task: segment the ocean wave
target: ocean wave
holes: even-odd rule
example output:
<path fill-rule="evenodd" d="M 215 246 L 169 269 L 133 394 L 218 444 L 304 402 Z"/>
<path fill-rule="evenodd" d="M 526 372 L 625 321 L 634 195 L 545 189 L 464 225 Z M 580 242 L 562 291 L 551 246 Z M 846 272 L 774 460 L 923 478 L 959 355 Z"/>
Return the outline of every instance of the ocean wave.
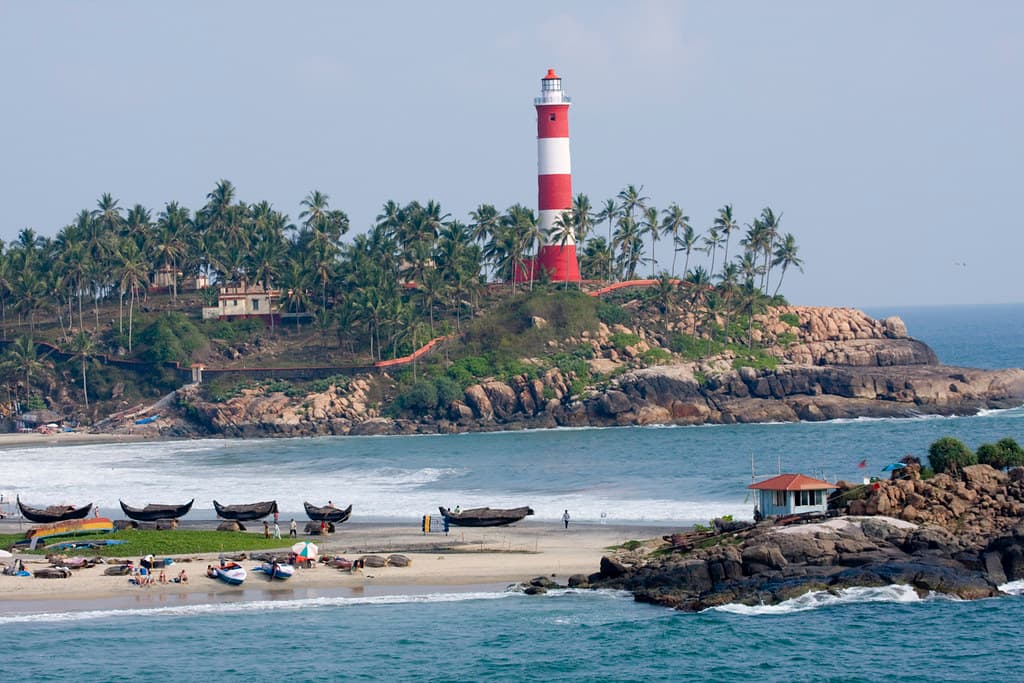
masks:
<path fill-rule="evenodd" d="M 261 612 L 305 610 L 319 608 L 332 608 L 365 605 L 380 605 L 446 603 L 480 600 L 495 600 L 521 595 L 514 591 L 494 592 L 468 592 L 405 594 L 353 597 L 320 597 L 289 600 L 262 600 L 254 601 L 187 604 L 152 608 L 106 609 L 7 615 L 0 616 L 0 625 L 27 623 L 75 622 L 102 619 L 142 616 L 181 616 L 216 615 Z"/>
<path fill-rule="evenodd" d="M 1024 580 L 1016 580 L 998 586 L 999 590 L 1006 593 L 1019 596 L 1024 595 Z"/>
<path fill-rule="evenodd" d="M 704 611 L 717 611 L 741 615 L 775 615 L 788 614 L 838 605 L 869 602 L 891 602 L 906 603 L 917 602 L 921 599 L 912 587 L 901 585 L 891 585 L 880 587 L 854 587 L 833 592 L 827 591 L 810 592 L 775 605 L 762 605 L 752 606 L 737 604 L 732 604 L 710 608 Z"/>

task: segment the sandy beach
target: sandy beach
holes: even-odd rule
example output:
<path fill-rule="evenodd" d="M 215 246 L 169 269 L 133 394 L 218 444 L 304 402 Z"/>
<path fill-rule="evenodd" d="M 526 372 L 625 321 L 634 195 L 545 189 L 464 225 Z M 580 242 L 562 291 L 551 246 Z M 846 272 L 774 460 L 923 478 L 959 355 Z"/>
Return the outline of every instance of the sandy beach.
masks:
<path fill-rule="evenodd" d="M 366 555 L 403 554 L 413 561 L 409 567 L 367 567 L 355 573 L 319 564 L 314 568 L 297 570 L 289 581 L 271 581 L 261 573 L 252 571 L 260 562 L 249 559 L 240 562 L 250 573 L 243 586 L 232 586 L 206 576 L 207 565 L 218 563 L 218 553 L 174 557 L 175 563 L 165 570 L 169 580 L 184 568 L 189 577 L 188 584 L 156 583 L 146 586 L 133 585 L 125 576 L 104 576 L 105 564 L 77 570 L 67 579 L 0 576 L 0 601 L 8 601 L 9 609 L 19 612 L 42 612 L 123 607 L 164 606 L 178 602 L 212 602 L 244 600 L 263 600 L 343 594 L 422 593 L 434 588 L 447 591 L 468 590 L 487 585 L 490 589 L 544 575 L 564 584 L 570 575 L 594 573 L 608 548 L 632 540 L 655 538 L 678 528 L 571 524 L 568 530 L 551 523 L 523 523 L 507 527 L 477 528 L 453 528 L 449 535 L 421 533 L 415 525 L 380 525 L 348 523 L 324 540 L 300 535 L 298 540 L 310 540 L 318 544 L 322 556 L 343 556 L 351 560 Z M 20 555 L 28 571 L 52 565 L 42 555 Z M 138 563 L 140 558 L 119 556 L 112 547 L 107 562 L 128 558 Z M 284 538 L 281 547 L 284 553 L 294 540 Z"/>

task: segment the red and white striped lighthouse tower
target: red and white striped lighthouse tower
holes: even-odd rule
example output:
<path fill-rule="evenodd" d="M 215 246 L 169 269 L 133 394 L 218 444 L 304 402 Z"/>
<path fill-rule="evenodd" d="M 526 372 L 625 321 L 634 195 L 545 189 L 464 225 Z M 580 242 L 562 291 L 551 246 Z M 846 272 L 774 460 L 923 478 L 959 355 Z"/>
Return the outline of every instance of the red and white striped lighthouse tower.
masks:
<path fill-rule="evenodd" d="M 569 138 L 568 111 L 572 100 L 563 93 L 561 78 L 550 68 L 542 80 L 541 95 L 535 99 L 538 133 L 538 164 L 539 226 L 542 234 L 549 235 L 560 215 L 566 212 L 571 214 L 573 206 Z M 537 272 L 547 271 L 553 281 L 579 281 L 580 277 L 574 236 L 564 240 L 559 236 L 549 238 L 551 243 L 540 246 L 535 265 Z"/>

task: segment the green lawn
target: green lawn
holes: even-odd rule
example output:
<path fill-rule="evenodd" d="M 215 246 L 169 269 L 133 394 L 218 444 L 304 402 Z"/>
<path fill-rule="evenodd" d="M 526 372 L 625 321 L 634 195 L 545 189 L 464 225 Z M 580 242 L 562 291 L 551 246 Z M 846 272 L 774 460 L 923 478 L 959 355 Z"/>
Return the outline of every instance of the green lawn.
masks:
<path fill-rule="evenodd" d="M 82 556 L 101 555 L 107 557 L 139 557 L 151 554 L 158 556 L 247 551 L 289 548 L 295 541 L 288 538 L 276 539 L 265 539 L 261 533 L 232 532 L 197 530 L 168 530 L 164 531 L 127 529 L 108 534 L 95 534 L 87 536 L 49 538 L 48 543 L 57 543 L 65 541 L 96 539 L 125 539 L 125 544 L 93 549 L 71 549 L 60 552 Z M 24 538 L 24 534 L 1 534 L 0 547 L 9 548 L 17 541 Z M 34 554 L 46 555 L 47 551 L 38 547 Z"/>

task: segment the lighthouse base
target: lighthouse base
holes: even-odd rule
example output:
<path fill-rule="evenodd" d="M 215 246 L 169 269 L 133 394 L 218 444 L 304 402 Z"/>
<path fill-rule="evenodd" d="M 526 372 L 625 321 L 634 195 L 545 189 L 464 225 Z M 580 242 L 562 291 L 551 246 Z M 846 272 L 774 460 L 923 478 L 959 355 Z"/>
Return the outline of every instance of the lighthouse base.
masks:
<path fill-rule="evenodd" d="M 541 247 L 537 256 L 531 259 L 526 259 L 521 267 L 516 268 L 514 278 L 517 283 L 541 280 L 545 278 L 553 282 L 580 282 L 579 268 L 575 245 L 547 245 Z"/>

